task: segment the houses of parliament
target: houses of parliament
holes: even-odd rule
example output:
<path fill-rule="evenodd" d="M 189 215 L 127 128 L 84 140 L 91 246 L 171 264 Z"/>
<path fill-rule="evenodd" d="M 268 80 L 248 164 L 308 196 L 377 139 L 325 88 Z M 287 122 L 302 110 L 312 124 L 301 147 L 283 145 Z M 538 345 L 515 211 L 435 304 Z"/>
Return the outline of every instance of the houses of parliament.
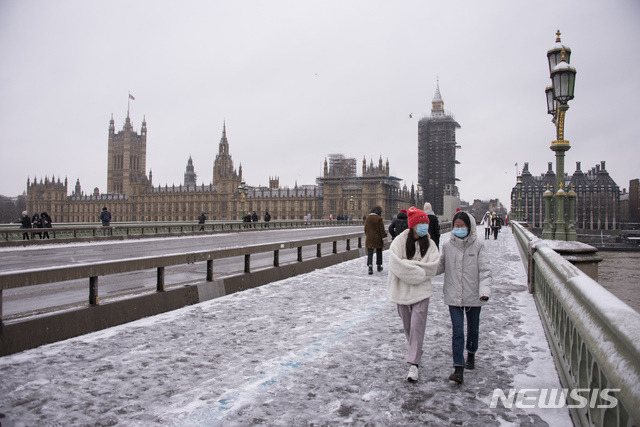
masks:
<path fill-rule="evenodd" d="M 27 180 L 27 209 L 30 213 L 47 211 L 56 223 L 96 222 L 104 206 L 112 212 L 113 221 L 121 222 L 140 221 L 194 221 L 204 211 L 211 220 L 239 220 L 243 211 L 256 212 L 261 217 L 267 210 L 273 219 L 302 219 L 309 214 L 314 218 L 328 218 L 331 214 L 335 219 L 339 215 L 358 219 L 369 213 L 374 206 L 382 206 L 384 218 L 390 218 L 400 210 L 421 201 L 415 199 L 416 192 L 400 186 L 401 179 L 390 175 L 389 162 L 362 159 L 361 175 L 357 176 L 357 160 L 334 153 L 324 160 L 324 175 L 317 178 L 316 184 L 281 188 L 277 177 L 269 179 L 269 185 L 253 186 L 244 184 L 241 164 L 236 170 L 231 155 L 225 122 L 213 167 L 211 184 L 197 184 L 192 159 L 188 160 L 182 186 L 154 186 L 151 169 L 146 175 L 147 122 L 143 120 L 139 133 L 134 130 L 128 112 L 123 128 L 117 133 L 112 115 L 108 133 L 107 192 L 102 194 L 97 188 L 85 194 L 78 179 L 69 196 L 67 178 L 63 182 L 55 177 Z"/>

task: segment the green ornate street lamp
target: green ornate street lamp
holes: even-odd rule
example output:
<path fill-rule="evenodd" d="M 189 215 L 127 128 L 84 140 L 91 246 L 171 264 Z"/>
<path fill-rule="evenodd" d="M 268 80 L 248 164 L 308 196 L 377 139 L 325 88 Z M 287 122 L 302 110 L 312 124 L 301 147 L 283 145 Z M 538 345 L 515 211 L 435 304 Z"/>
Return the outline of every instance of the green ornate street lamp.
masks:
<path fill-rule="evenodd" d="M 556 177 L 553 197 L 554 211 L 554 218 L 552 223 L 550 216 L 550 209 L 545 209 L 546 214 L 543 232 L 543 238 L 550 238 L 558 240 L 577 240 L 575 229 L 575 211 L 575 206 L 567 206 L 569 211 L 568 222 L 565 222 L 565 209 L 567 193 L 564 187 L 565 183 L 564 176 L 564 162 L 565 152 L 570 149 L 569 141 L 564 139 L 564 124 L 566 112 L 569 108 L 568 101 L 574 98 L 574 93 L 576 69 L 569 65 L 571 50 L 567 47 L 561 44 L 560 33 L 558 29 L 555 47 L 547 52 L 548 61 L 552 86 L 545 89 L 548 114 L 552 115 L 556 128 L 556 140 L 552 141 L 550 149 L 556 153 Z M 575 197 L 569 197 L 569 203 L 575 204 Z M 549 198 L 545 193 L 545 201 L 550 202 Z"/>

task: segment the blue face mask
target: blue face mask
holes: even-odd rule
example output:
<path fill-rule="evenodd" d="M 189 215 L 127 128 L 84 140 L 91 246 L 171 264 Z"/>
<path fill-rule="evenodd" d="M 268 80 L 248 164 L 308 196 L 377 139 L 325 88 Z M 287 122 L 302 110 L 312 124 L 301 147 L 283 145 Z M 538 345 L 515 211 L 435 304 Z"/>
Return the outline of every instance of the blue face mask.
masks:
<path fill-rule="evenodd" d="M 452 232 L 455 236 L 460 238 L 464 238 L 468 235 L 468 231 L 467 228 L 453 228 Z"/>
<path fill-rule="evenodd" d="M 416 230 L 417 234 L 421 237 L 423 237 L 428 234 L 429 224 L 427 223 L 421 223 L 417 225 Z"/>

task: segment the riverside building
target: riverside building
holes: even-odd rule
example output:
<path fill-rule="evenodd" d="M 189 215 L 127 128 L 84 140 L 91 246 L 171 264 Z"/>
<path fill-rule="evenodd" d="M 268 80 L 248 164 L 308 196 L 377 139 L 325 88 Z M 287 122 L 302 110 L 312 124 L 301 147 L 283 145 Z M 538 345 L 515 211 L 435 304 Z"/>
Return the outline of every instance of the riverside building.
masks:
<path fill-rule="evenodd" d="M 585 173 L 581 169 L 581 162 L 576 162 L 576 171 L 570 176 L 565 173 L 564 188 L 573 190 L 577 194 L 575 211 L 577 229 L 602 230 L 616 229 L 621 221 L 620 206 L 620 188 L 607 172 L 605 162 L 601 161 L 600 165 L 596 165 Z M 552 163 L 548 162 L 548 170 L 543 174 L 535 176 L 530 173 L 528 161 L 521 172 L 522 190 L 518 190 L 518 185 L 514 186 L 511 193 L 512 211 L 518 204 L 518 200 L 520 196 L 520 208 L 523 214 L 523 220 L 535 228 L 542 228 L 544 221 L 544 193 L 548 187 L 553 191 L 555 180 L 555 174 L 552 168 Z"/>
<path fill-rule="evenodd" d="M 356 176 L 356 161 L 335 155 L 330 156 L 331 168 L 325 159 L 324 175 L 318 178 L 316 184 L 281 188 L 277 177 L 270 178 L 268 185 L 249 186 L 243 182 L 242 167 L 234 168 L 224 123 L 212 172 L 212 181 L 208 184 L 198 183 L 191 156 L 188 161 L 184 175 L 184 184 L 177 186 L 154 186 L 151 169 L 146 175 L 147 124 L 144 118 L 139 134 L 134 130 L 128 112 L 122 131 L 116 132 L 113 115 L 108 126 L 107 193 L 100 193 L 98 188 L 85 194 L 78 179 L 72 192 L 68 195 L 68 181 L 52 178 L 27 180 L 27 209 L 29 213 L 47 211 L 57 223 L 96 222 L 104 205 L 110 210 L 114 221 L 195 221 L 202 212 L 207 212 L 210 220 L 239 220 L 244 212 L 257 212 L 261 219 L 267 210 L 273 219 L 302 219 L 309 214 L 315 219 L 341 215 L 358 219 L 369 213 L 372 207 L 379 205 L 383 207 L 383 215 L 389 219 L 400 209 L 409 207 L 410 195 L 406 188 L 400 189 L 400 179 L 390 175 L 388 161 L 383 165 L 381 156 L 376 166 L 363 160 L 362 176 Z"/>

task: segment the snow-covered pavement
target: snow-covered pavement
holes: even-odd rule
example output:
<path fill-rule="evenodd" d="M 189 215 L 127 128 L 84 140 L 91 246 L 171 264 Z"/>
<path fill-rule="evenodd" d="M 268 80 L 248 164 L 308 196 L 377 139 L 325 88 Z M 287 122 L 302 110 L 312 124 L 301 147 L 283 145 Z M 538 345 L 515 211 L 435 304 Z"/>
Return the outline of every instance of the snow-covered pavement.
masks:
<path fill-rule="evenodd" d="M 506 230 L 498 239 L 485 241 L 492 258 L 494 286 L 490 303 L 482 309 L 476 370 L 465 372 L 465 383 L 459 387 L 446 379 L 452 371 L 450 317 L 442 299 L 442 276 L 436 277 L 429 312 L 419 383 L 406 382 L 405 339 L 395 305 L 386 300 L 386 251 L 384 272 L 367 275 L 365 257 L 258 288 L 95 333 L 0 358 L 0 409 L 2 426 L 61 425 L 283 425 L 446 425 L 572 425 L 566 408 L 554 409 L 489 408 L 494 389 L 561 388 L 532 296 L 527 292 L 524 270 L 511 233 Z"/>

